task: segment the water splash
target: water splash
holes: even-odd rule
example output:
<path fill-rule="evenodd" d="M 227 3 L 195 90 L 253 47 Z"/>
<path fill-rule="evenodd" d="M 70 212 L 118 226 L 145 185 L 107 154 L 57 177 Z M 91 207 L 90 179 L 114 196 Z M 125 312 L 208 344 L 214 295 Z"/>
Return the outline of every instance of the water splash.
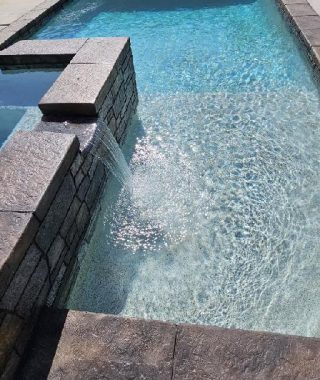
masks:
<path fill-rule="evenodd" d="M 124 186 L 127 191 L 131 192 L 132 184 L 132 176 L 128 165 L 120 147 L 113 135 L 111 131 L 105 124 L 102 120 L 98 120 L 98 132 L 94 138 L 92 154 L 100 160 L 103 164 L 112 174 L 121 185 Z"/>

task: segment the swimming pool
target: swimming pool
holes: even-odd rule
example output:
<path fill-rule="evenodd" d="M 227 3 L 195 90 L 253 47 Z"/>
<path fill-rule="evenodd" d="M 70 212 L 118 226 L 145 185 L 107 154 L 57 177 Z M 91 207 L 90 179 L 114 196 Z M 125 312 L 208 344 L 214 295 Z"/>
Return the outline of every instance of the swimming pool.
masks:
<path fill-rule="evenodd" d="M 0 148 L 14 130 L 27 129 L 31 129 L 41 118 L 42 114 L 37 106 L 40 99 L 59 75 L 62 70 L 54 69 L 50 70 L 40 69 L 20 69 L 0 69 Z"/>
<path fill-rule="evenodd" d="M 320 175 L 318 170 L 320 159 L 320 115 L 318 86 L 312 76 L 310 67 L 272 0 L 245 1 L 229 0 L 194 2 L 136 2 L 122 1 L 113 6 L 112 2 L 79 0 L 73 2 L 49 22 L 35 37 L 40 38 L 58 38 L 129 35 L 132 41 L 140 104 L 124 148 L 132 173 L 132 192 L 128 193 L 114 181 L 106 189 L 100 211 L 83 247 L 81 267 L 67 304 L 70 308 L 184 322 L 213 324 L 221 326 L 319 336 L 320 299 L 318 293 L 320 282 Z"/>

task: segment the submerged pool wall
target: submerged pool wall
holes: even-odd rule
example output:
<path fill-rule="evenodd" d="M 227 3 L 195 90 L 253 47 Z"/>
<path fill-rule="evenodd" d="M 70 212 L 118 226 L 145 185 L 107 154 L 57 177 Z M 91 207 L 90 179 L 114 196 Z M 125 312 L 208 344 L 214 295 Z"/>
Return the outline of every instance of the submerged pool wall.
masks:
<path fill-rule="evenodd" d="M 108 127 L 120 144 L 124 139 L 131 116 L 135 112 L 138 100 L 130 41 L 126 38 L 103 38 L 69 41 L 22 41 L 0 53 L 0 64 L 10 65 L 54 62 L 71 61 L 41 101 L 39 105 L 45 116 L 32 132 L 17 132 L 0 152 L 0 378 L 12 378 L 37 320 L 40 306 L 53 303 L 58 293 L 68 279 L 77 260 L 77 250 L 93 214 L 109 173 L 98 157 L 103 156 L 105 150 L 101 141 Z"/>

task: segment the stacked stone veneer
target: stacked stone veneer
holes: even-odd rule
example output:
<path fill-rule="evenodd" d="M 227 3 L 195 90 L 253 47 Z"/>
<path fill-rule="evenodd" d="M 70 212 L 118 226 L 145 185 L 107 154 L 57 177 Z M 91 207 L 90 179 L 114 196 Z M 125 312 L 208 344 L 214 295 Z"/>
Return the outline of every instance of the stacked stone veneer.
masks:
<path fill-rule="evenodd" d="M 57 294 L 68 280 L 77 259 L 77 249 L 86 231 L 109 173 L 97 157 L 104 155 L 105 147 L 99 142 L 109 128 L 119 143 L 123 140 L 131 117 L 137 107 L 137 94 L 130 42 L 127 38 L 65 41 L 65 47 L 51 41 L 41 42 L 37 48 L 45 51 L 42 55 L 37 49 L 36 41 L 23 41 L 0 53 L 0 62 L 19 64 L 29 63 L 34 59 L 38 61 L 54 60 L 61 61 L 63 55 L 74 58 L 41 101 L 40 106 L 46 116 L 32 132 L 17 132 L 0 152 L 0 370 L 1 378 L 12 378 L 19 362 L 37 319 L 40 306 L 53 302 Z"/>

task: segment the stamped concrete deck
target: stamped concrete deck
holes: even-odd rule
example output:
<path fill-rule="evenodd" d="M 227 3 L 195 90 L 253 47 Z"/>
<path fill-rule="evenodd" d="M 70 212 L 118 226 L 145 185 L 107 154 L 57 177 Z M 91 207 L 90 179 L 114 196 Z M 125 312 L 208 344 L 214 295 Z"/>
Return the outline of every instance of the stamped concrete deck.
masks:
<path fill-rule="evenodd" d="M 63 379 L 101 379 L 120 380 L 137 379 L 160 380 L 265 380 L 285 379 L 308 380 L 320 379 L 320 339 L 289 336 L 284 335 L 192 325 L 180 325 L 164 322 L 128 318 L 84 312 L 52 309 L 45 309 L 42 313 L 33 338 L 27 350 L 27 355 L 19 370 L 17 378 L 22 380 Z"/>

